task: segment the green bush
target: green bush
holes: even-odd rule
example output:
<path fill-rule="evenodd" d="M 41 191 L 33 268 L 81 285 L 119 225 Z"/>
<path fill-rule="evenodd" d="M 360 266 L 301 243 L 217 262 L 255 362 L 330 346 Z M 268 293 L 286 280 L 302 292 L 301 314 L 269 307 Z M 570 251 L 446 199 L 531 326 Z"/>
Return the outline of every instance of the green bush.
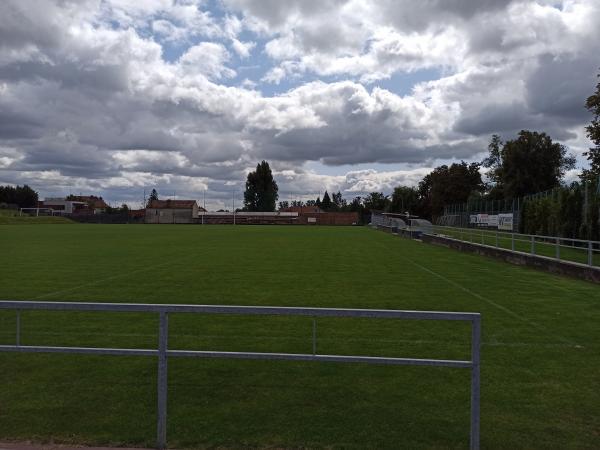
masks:
<path fill-rule="evenodd" d="M 520 232 L 527 234 L 533 234 L 566 237 L 570 238 L 600 240 L 600 195 L 596 186 L 588 183 L 588 203 L 586 209 L 585 194 L 585 185 L 574 183 L 570 186 L 558 188 L 539 196 L 527 198 L 523 203 L 521 210 Z"/>

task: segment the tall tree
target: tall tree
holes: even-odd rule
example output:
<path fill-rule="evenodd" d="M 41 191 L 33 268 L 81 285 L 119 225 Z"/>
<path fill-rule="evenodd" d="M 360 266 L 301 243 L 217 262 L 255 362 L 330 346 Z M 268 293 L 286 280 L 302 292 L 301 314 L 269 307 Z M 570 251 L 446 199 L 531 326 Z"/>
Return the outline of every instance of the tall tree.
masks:
<path fill-rule="evenodd" d="M 575 157 L 567 154 L 567 148 L 559 143 L 552 141 L 551 137 L 544 133 L 522 130 L 516 139 L 508 141 L 502 144 L 497 136 L 493 136 L 489 147 L 490 155 L 484 160 L 483 164 L 490 168 L 489 178 L 495 183 L 495 189 L 501 191 L 504 198 L 512 198 L 543 191 L 559 186 L 565 172 L 575 166 Z"/>
<path fill-rule="evenodd" d="M 18 186 L 10 186 L 0 186 L 0 203 L 15 204 L 22 208 L 33 207 L 37 207 L 38 197 L 38 193 L 29 186 L 28 185 Z"/>
<path fill-rule="evenodd" d="M 153 200 L 157 200 L 159 199 L 157 191 L 153 188 L 149 196 L 146 207 L 149 207 Z"/>
<path fill-rule="evenodd" d="M 366 210 L 385 211 L 388 209 L 390 202 L 389 198 L 381 192 L 372 192 L 366 196 L 363 200 L 363 205 Z"/>
<path fill-rule="evenodd" d="M 443 213 L 443 209 L 445 205 L 465 202 L 473 192 L 483 192 L 484 186 L 479 169 L 479 164 L 475 163 L 468 164 L 462 160 L 461 163 L 454 163 L 450 166 L 444 165 L 438 167 L 424 177 L 420 183 L 418 188 L 421 205 L 420 206 L 420 213 L 426 217 L 434 218 L 439 216 Z"/>
<path fill-rule="evenodd" d="M 593 114 L 593 117 L 590 125 L 586 127 L 587 137 L 594 143 L 594 147 L 590 148 L 585 154 L 590 163 L 590 169 L 584 169 L 581 176 L 582 180 L 597 182 L 600 178 L 600 81 L 596 87 L 595 93 L 587 99 L 585 107 Z M 598 76 L 600 79 L 600 74 Z"/>
<path fill-rule="evenodd" d="M 330 197 L 327 191 L 325 191 L 323 198 L 321 202 L 321 207 L 324 211 L 328 211 L 332 209 L 332 202 Z"/>
<path fill-rule="evenodd" d="M 412 187 L 400 186 L 393 190 L 390 206 L 390 212 L 401 213 L 409 212 L 414 213 L 418 210 L 419 199 L 418 190 Z"/>
<path fill-rule="evenodd" d="M 502 171 L 502 149 L 503 143 L 499 135 L 493 134 L 488 149 L 489 154 L 482 162 L 482 166 L 489 169 L 485 177 L 490 181 L 486 185 L 488 197 L 495 200 L 504 198 L 502 190 L 501 169 Z"/>
<path fill-rule="evenodd" d="M 338 211 L 341 210 L 345 208 L 347 203 L 345 199 L 343 198 L 342 194 L 339 190 L 337 193 L 333 193 L 332 196 L 333 209 Z"/>
<path fill-rule="evenodd" d="M 263 161 L 258 164 L 255 171 L 248 173 L 244 195 L 244 209 L 247 211 L 274 212 L 278 196 L 278 187 L 273 177 L 271 169 L 267 161 Z"/>

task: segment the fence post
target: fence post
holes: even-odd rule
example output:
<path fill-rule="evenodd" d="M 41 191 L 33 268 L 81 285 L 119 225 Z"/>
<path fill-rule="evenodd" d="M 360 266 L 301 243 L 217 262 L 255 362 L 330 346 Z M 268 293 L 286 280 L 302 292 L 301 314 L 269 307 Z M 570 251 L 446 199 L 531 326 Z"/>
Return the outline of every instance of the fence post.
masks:
<path fill-rule="evenodd" d="M 557 237 L 556 240 L 556 259 L 560 260 L 560 238 Z"/>
<path fill-rule="evenodd" d="M 313 318 L 313 328 L 312 345 L 313 355 L 316 355 L 316 349 L 317 351 L 316 342 L 316 318 Z"/>
<path fill-rule="evenodd" d="M 16 346 L 19 347 L 20 345 L 20 334 L 21 329 L 20 318 L 20 310 L 17 309 L 16 312 Z"/>
<path fill-rule="evenodd" d="M 479 316 L 472 320 L 472 333 L 471 358 L 472 362 L 471 375 L 471 417 L 470 446 L 471 450 L 479 450 L 480 432 L 480 351 L 481 329 L 481 321 Z"/>
<path fill-rule="evenodd" d="M 485 244 L 484 237 L 484 232 L 482 228 L 481 233 L 481 242 L 483 246 Z"/>
<path fill-rule="evenodd" d="M 590 240 L 588 243 L 588 264 L 589 266 L 593 266 L 593 244 Z"/>
<path fill-rule="evenodd" d="M 167 404 L 167 355 L 168 333 L 168 312 L 160 312 L 159 321 L 159 340 L 157 389 L 158 393 L 157 430 L 157 449 L 166 449 Z"/>
<path fill-rule="evenodd" d="M 514 237 L 514 233 L 512 233 L 511 236 L 511 247 L 512 251 L 515 251 L 515 244 Z"/>
<path fill-rule="evenodd" d="M 533 234 L 531 237 L 531 254 L 534 255 L 535 255 L 535 237 Z"/>
<path fill-rule="evenodd" d="M 495 245 L 497 249 L 499 245 L 498 240 L 498 232 L 496 229 L 495 236 Z"/>

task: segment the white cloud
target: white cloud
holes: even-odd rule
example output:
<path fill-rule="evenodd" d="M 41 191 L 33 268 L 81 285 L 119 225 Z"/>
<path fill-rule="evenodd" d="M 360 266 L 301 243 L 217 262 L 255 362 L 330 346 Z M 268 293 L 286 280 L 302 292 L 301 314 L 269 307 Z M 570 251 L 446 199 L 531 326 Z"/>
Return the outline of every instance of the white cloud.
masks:
<path fill-rule="evenodd" d="M 256 45 L 256 43 L 251 41 L 247 42 L 243 42 L 238 40 L 239 39 L 232 38 L 231 45 L 235 52 L 242 58 L 248 58 L 250 55 L 252 50 Z"/>
<path fill-rule="evenodd" d="M 224 65 L 230 60 L 230 55 L 226 48 L 221 44 L 210 42 L 203 42 L 189 48 L 179 59 L 179 63 L 181 67 L 186 73 L 193 74 L 201 74 L 211 79 L 218 79 L 224 77 L 230 78 L 236 75 L 235 71 L 229 68 Z"/>
<path fill-rule="evenodd" d="M 131 197 L 127 190 L 152 185 L 192 195 L 201 187 L 230 196 L 229 185 L 242 186 L 246 171 L 264 157 L 273 163 L 284 189 L 309 191 L 312 185 L 353 195 L 374 190 L 390 191 L 396 183 L 415 184 L 437 161 L 480 157 L 490 134 L 497 132 L 509 137 L 523 127 L 549 132 L 551 136 L 573 146 L 579 155 L 587 146 L 582 127 L 590 119 L 582 105 L 596 83 L 600 4 L 591 0 L 566 0 L 557 7 L 548 1 L 454 1 L 419 4 L 407 1 L 309 1 L 223 0 L 226 11 L 217 14 L 200 1 L 91 1 L 41 2 L 33 9 L 18 1 L 4 1 L 0 9 L 0 183 L 30 182 L 42 190 L 97 189 L 123 200 Z M 417 83 L 407 95 L 376 87 L 381 80 L 416 73 L 424 68 L 442 74 L 436 80 Z M 393 164 L 394 170 L 349 170 L 343 175 L 326 175 L 304 169 L 308 161 L 322 165 Z M 286 93 L 270 96 L 261 94 L 262 83 L 285 86 Z"/>

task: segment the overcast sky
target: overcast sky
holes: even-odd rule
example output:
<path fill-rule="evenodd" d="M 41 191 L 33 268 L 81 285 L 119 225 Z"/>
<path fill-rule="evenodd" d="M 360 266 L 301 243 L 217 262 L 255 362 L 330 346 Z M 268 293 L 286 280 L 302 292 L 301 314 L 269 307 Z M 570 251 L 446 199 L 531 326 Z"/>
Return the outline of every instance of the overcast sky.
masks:
<path fill-rule="evenodd" d="M 493 132 L 510 139 L 521 129 L 544 131 L 579 155 L 579 167 L 585 165 L 581 154 L 589 145 L 583 128 L 591 119 L 583 104 L 593 92 L 600 63 L 600 0 L 383 0 L 371 1 L 316 0 L 72 0 L 1 0 L 0 5 L 0 184 L 30 184 L 44 197 L 77 193 L 101 195 L 113 204 L 124 202 L 139 207 L 145 189 L 156 187 L 161 195 L 200 199 L 206 189 L 208 206 L 219 207 L 234 196 L 240 202 L 246 173 L 264 158 L 272 164 L 282 200 L 306 197 L 307 193 L 341 190 L 347 198 L 377 190 L 388 193 L 398 184 L 415 185 L 433 166 L 457 160 L 480 160 Z"/>

